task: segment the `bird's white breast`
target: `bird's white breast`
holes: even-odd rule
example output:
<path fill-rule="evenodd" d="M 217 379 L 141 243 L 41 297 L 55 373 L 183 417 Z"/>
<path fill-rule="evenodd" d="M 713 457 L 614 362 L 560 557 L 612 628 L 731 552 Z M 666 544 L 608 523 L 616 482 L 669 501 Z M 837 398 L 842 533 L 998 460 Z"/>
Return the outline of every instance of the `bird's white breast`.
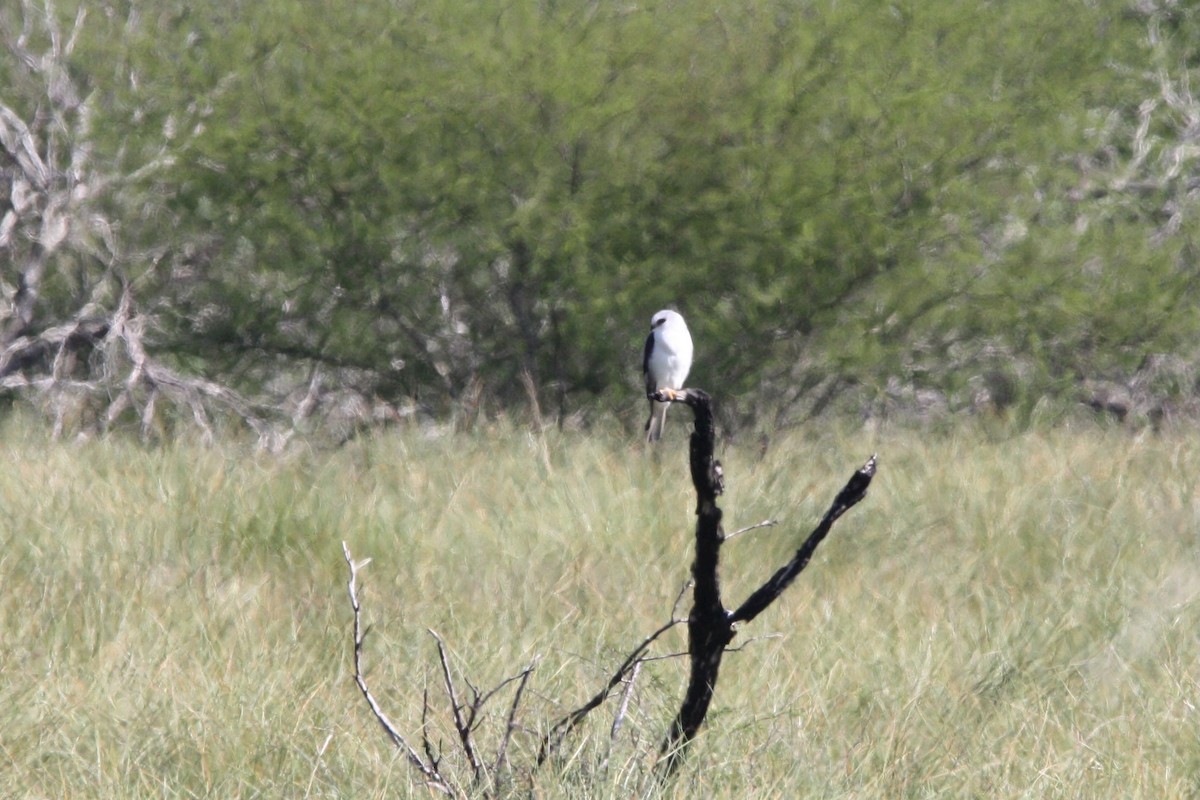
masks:
<path fill-rule="evenodd" d="M 668 323 L 655 331 L 655 344 L 649 360 L 649 368 L 659 388 L 679 389 L 683 387 L 692 362 L 692 341 L 685 325 Z"/>

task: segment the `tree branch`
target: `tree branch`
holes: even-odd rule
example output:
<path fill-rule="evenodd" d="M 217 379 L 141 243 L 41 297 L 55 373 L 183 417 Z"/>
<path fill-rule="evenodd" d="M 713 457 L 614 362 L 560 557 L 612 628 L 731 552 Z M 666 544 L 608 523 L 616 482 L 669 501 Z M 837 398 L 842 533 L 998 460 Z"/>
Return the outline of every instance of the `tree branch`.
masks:
<path fill-rule="evenodd" d="M 664 398 L 660 392 L 654 399 L 682 402 L 691 407 L 695 416 L 694 430 L 689 439 L 689 461 L 692 480 L 697 496 L 695 543 L 696 551 L 692 568 L 693 590 L 693 606 L 688 619 L 690 673 L 684 699 L 661 745 L 660 777 L 666 777 L 674 772 L 684 749 L 697 733 L 705 718 L 716 686 L 723 654 L 734 633 L 721 597 L 719 574 L 719 555 L 724 536 L 721 526 L 722 512 L 715 499 L 724 489 L 723 469 L 715 457 L 715 431 L 711 397 L 700 389 L 686 389 Z"/>
<path fill-rule="evenodd" d="M 603 688 L 582 706 L 565 715 L 555 722 L 541 740 L 535 766 L 539 767 L 549 758 L 557 752 L 564 738 L 585 719 L 588 714 L 603 703 L 611 693 L 636 667 L 647 648 L 664 633 L 684 621 L 673 618 L 645 638 L 626 658 L 609 679 Z"/>
<path fill-rule="evenodd" d="M 518 675 L 519 683 L 509 710 L 504 736 L 498 749 L 493 769 L 493 773 L 498 776 L 506 761 L 507 749 L 513 733 L 516 729 L 516 715 L 530 676 L 535 668 L 538 659 L 536 658 Z"/>
<path fill-rule="evenodd" d="M 436 642 L 446 691 L 450 702 L 453 720 L 464 753 L 471 767 L 475 784 L 480 783 L 484 778 L 482 765 L 476 753 L 472 738 L 472 724 L 481 702 L 477 692 L 471 710 L 471 718 L 465 722 L 462 715 L 463 706 L 459 703 L 443 639 L 433 629 L 427 629 Z"/>
<path fill-rule="evenodd" d="M 451 797 L 459 796 L 458 792 L 439 773 L 436 762 L 426 763 L 389 719 L 369 690 L 362 666 L 362 655 L 365 632 L 361 623 L 361 608 L 357 594 L 357 575 L 359 570 L 369 564 L 370 559 L 355 563 L 347 544 L 343 541 L 343 552 L 350 571 L 347 589 L 354 616 L 353 621 L 353 660 L 354 680 L 376 719 L 397 748 L 401 750 L 408 760 L 424 777 L 429 786 Z"/>
<path fill-rule="evenodd" d="M 854 473 L 835 499 L 820 522 L 787 564 L 779 569 L 770 579 L 754 592 L 729 617 L 730 623 L 747 622 L 753 619 L 778 598 L 808 564 L 817 547 L 826 536 L 838 518 L 865 497 L 866 492 L 877 467 L 877 457 L 873 455 L 864 465 Z"/>
<path fill-rule="evenodd" d="M 736 537 L 757 529 L 774 526 L 778 524 L 777 520 L 768 519 L 752 525 L 747 526 L 725 535 L 725 541 L 727 542 Z"/>
<path fill-rule="evenodd" d="M 697 494 L 696 551 L 692 572 L 694 582 L 693 607 L 688 619 L 690 672 L 684 699 L 660 746 L 661 759 L 657 769 L 660 779 L 666 779 L 678 769 L 683 754 L 705 720 L 718 680 L 722 658 L 734 636 L 734 623 L 752 619 L 775 600 L 807 565 L 814 551 L 840 516 L 864 497 L 876 468 L 875 455 L 852 476 L 818 526 L 799 549 L 794 557 L 734 612 L 727 611 L 721 600 L 719 572 L 720 547 L 726 539 L 721 526 L 722 513 L 715 500 L 724 489 L 724 474 L 720 464 L 714 457 L 715 441 L 712 401 L 708 394 L 698 389 L 685 389 L 671 393 L 655 393 L 654 400 L 680 402 L 692 407 L 695 417 L 695 428 L 690 438 L 689 457 L 692 481 Z"/>

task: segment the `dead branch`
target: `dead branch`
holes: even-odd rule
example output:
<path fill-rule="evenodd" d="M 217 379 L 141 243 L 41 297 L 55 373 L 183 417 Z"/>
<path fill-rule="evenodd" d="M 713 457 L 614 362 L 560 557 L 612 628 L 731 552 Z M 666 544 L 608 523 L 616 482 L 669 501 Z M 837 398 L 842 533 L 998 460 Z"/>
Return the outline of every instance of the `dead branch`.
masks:
<path fill-rule="evenodd" d="M 440 755 L 434 752 L 433 746 L 429 736 L 429 707 L 430 709 L 428 687 L 427 682 L 422 692 L 422 713 L 421 718 L 422 748 L 426 756 L 427 762 L 436 771 L 440 771 Z"/>
<path fill-rule="evenodd" d="M 839 493 L 817 526 L 797 551 L 791 560 L 777 571 L 770 579 L 748 597 L 730 616 L 730 623 L 749 622 L 776 600 L 808 564 L 817 547 L 826 536 L 839 517 L 864 498 L 868 487 L 877 467 L 877 458 L 874 454 L 852 477 Z"/>
<path fill-rule="evenodd" d="M 354 680 L 376 719 L 394 744 L 405 755 L 407 759 L 424 777 L 429 786 L 451 797 L 461 796 L 439 772 L 437 762 L 432 759 L 427 763 L 408 742 L 386 715 L 368 688 L 362 664 L 362 655 L 365 632 L 361 623 L 361 608 L 357 594 L 357 572 L 371 562 L 369 558 L 359 563 L 354 561 L 347 544 L 343 542 L 344 556 L 350 571 L 347 588 L 354 615 L 353 624 L 353 662 Z"/>
<path fill-rule="evenodd" d="M 471 699 L 465 700 L 456 683 L 447 647 L 442 637 L 431 629 L 426 629 L 436 642 L 444 689 L 450 704 L 450 717 L 458 738 L 458 748 L 471 769 L 471 781 L 458 781 L 442 770 L 442 754 L 430 739 L 429 712 L 430 708 L 428 687 L 422 693 L 421 742 L 423 757 L 389 719 L 367 687 L 362 662 L 362 653 L 365 634 L 361 621 L 361 608 L 357 594 L 357 574 L 370 560 L 354 562 L 347 544 L 343 542 L 344 557 L 350 569 L 348 592 L 353 612 L 354 680 L 376 719 L 394 744 L 420 773 L 431 788 L 452 797 L 464 797 L 479 792 L 484 796 L 498 796 L 508 761 L 508 747 L 518 727 L 518 715 L 528 682 L 539 660 L 538 656 L 518 673 L 503 680 L 490 690 L 482 692 L 465 679 Z M 490 766 L 485 762 L 475 738 L 475 732 L 483 720 L 482 714 L 487 703 L 507 687 L 515 683 L 516 689 L 507 712 L 504 731 Z"/>
<path fill-rule="evenodd" d="M 617 743 L 619 733 L 623 725 L 636 682 L 640 674 L 642 666 L 649 659 L 638 659 L 625 682 L 625 687 L 622 692 L 620 701 L 610 731 L 608 750 L 599 768 L 602 773 L 607 771 L 612 752 Z"/>
<path fill-rule="evenodd" d="M 517 713 L 529 679 L 539 659 L 535 658 L 519 675 L 519 683 L 510 706 L 504 735 L 499 746 L 493 768 L 493 774 L 500 775 L 503 767 L 507 762 L 507 751 L 510 740 L 517 727 L 516 722 Z"/>
<path fill-rule="evenodd" d="M 0 262 L 7 265 L 0 286 L 0 390 L 19 393 L 53 412 L 55 435 L 65 430 L 68 407 L 104 432 L 130 411 L 136 414 L 144 438 L 155 430 L 155 416 L 165 403 L 188 415 L 206 440 L 213 440 L 213 417 L 219 414 L 239 418 L 258 435 L 260 447 L 279 450 L 291 434 L 283 428 L 280 409 L 263 410 L 219 382 L 179 372 L 146 346 L 158 320 L 150 310 L 138 308 L 124 270 L 131 267 L 150 275 L 156 270 L 163 253 L 123 253 L 110 205 L 119 186 L 167 165 L 169 158 L 153 159 L 132 175 L 123 175 L 94 161 L 93 94 L 83 73 L 72 65 L 71 57 L 88 15 L 83 3 L 71 23 L 62 22 L 52 3 L 20 0 L 20 31 L 0 30 L 0 51 L 14 56 L 11 80 L 0 89 Z M 52 307 L 42 288 L 56 281 L 78 284 L 76 309 Z"/>
<path fill-rule="evenodd" d="M 476 753 L 472 735 L 474 721 L 481 703 L 477 691 L 471 707 L 469 719 L 463 720 L 463 707 L 459 702 L 443 639 L 433 629 L 427 630 L 436 641 L 446 692 L 450 702 L 453 721 L 463 751 L 472 769 L 474 783 L 479 784 L 484 778 L 483 767 Z"/>
<path fill-rule="evenodd" d="M 736 646 L 727 648 L 725 653 L 733 653 L 740 652 L 746 649 L 756 642 L 781 638 L 783 634 L 775 633 L 769 633 L 756 636 L 741 640 L 740 644 Z"/>
<path fill-rule="evenodd" d="M 661 781 L 674 774 L 706 717 L 713 697 L 723 656 L 735 635 L 734 625 L 754 619 L 783 593 L 810 561 L 814 552 L 843 514 L 864 498 L 878 464 L 874 455 L 852 475 L 812 533 L 806 539 L 790 560 L 731 613 L 722 602 L 719 569 L 720 548 L 726 538 L 721 526 L 722 512 L 716 501 L 724 487 L 724 472 L 714 455 L 715 439 L 711 397 L 699 389 L 684 389 L 665 399 L 690 405 L 696 418 L 689 448 L 690 473 L 697 494 L 695 548 L 691 579 L 676 599 L 670 620 L 644 638 L 625 658 L 600 689 L 582 705 L 559 718 L 542 734 L 530 775 L 559 752 L 566 737 L 624 683 L 621 700 L 610 730 L 610 751 L 624 721 L 637 675 L 650 658 L 646 650 L 668 630 L 686 621 L 688 628 L 688 651 L 689 677 L 683 700 L 660 745 L 655 775 Z M 449 700 L 451 720 L 458 737 L 458 745 L 472 772 L 472 788 L 490 796 L 497 795 L 510 741 L 517 728 L 518 709 L 537 660 L 484 694 L 467 681 L 472 699 L 464 701 L 456 683 L 445 643 L 436 632 L 429 630 L 437 645 L 444 689 Z M 457 797 L 463 792 L 440 771 L 441 758 L 430 741 L 427 722 L 429 710 L 428 690 L 424 694 L 422 713 L 423 758 L 393 726 L 366 687 L 361 665 L 363 637 L 356 588 L 357 571 L 367 562 L 356 564 L 344 542 L 345 559 L 350 567 L 349 593 L 354 614 L 354 678 L 374 715 L 394 743 L 435 789 Z M 518 685 L 507 714 L 503 736 L 489 771 L 474 736 L 485 703 L 513 681 Z M 692 608 L 686 620 L 677 617 L 679 604 L 689 587 L 692 591 Z M 775 524 L 768 519 L 738 533 Z"/>
<path fill-rule="evenodd" d="M 689 460 L 693 484 L 697 494 L 695 546 L 695 557 L 692 568 L 693 590 L 693 606 L 688 619 L 690 674 L 684 699 L 661 745 L 665 766 L 663 774 L 668 775 L 676 769 L 683 748 L 696 734 L 706 715 L 716 685 L 723 653 L 734 634 L 721 598 L 719 574 L 719 550 L 724 538 L 721 526 L 722 512 L 715 499 L 724 489 L 723 472 L 715 458 L 715 433 L 711 399 L 707 393 L 697 389 L 687 389 L 667 399 L 677 399 L 692 408 L 695 416 L 694 429 L 690 437 Z"/>
<path fill-rule="evenodd" d="M 724 489 L 724 472 L 715 456 L 715 434 L 711 397 L 701 389 L 686 389 L 669 397 L 660 394 L 654 399 L 681 402 L 692 408 L 696 420 L 689 444 L 689 460 L 693 484 L 697 495 L 696 549 L 692 572 L 694 582 L 693 606 L 688 619 L 690 674 L 683 701 L 661 744 L 658 771 L 661 780 L 675 773 L 688 745 L 704 722 L 717 684 L 722 658 L 735 634 L 734 623 L 750 620 L 773 602 L 808 564 L 812 554 L 840 516 L 864 497 L 877 466 L 874 456 L 852 476 L 820 523 L 793 558 L 734 612 L 729 612 L 722 603 L 719 573 L 720 548 L 726 537 L 721 528 L 722 512 L 715 499 Z"/>
<path fill-rule="evenodd" d="M 768 519 L 752 525 L 744 527 L 733 532 L 725 535 L 726 542 L 736 537 L 757 529 L 774 526 L 778 524 L 777 520 Z"/>
<path fill-rule="evenodd" d="M 625 719 L 633 689 L 639 675 L 644 660 L 639 660 L 634 666 L 627 680 L 618 709 L 610 730 L 610 744 L 615 742 Z"/>
<path fill-rule="evenodd" d="M 603 688 L 590 698 L 585 704 L 563 716 L 553 724 L 541 740 L 535 766 L 539 767 L 548 759 L 557 753 L 565 737 L 572 731 L 594 710 L 606 701 L 614 689 L 626 679 L 643 659 L 643 655 L 652 643 L 669 630 L 685 620 L 673 618 L 655 631 L 644 638 L 626 658 L 609 679 Z"/>

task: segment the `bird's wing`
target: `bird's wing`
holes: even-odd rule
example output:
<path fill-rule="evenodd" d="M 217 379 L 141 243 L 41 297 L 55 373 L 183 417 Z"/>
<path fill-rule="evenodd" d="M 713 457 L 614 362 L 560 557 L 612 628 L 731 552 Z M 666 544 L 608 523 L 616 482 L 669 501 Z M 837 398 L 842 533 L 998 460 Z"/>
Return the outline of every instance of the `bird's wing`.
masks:
<path fill-rule="evenodd" d="M 654 345 L 654 334 L 652 331 L 647 337 L 644 347 L 643 358 L 643 369 L 644 379 L 647 395 L 658 389 L 656 382 L 650 371 L 650 360 Z"/>

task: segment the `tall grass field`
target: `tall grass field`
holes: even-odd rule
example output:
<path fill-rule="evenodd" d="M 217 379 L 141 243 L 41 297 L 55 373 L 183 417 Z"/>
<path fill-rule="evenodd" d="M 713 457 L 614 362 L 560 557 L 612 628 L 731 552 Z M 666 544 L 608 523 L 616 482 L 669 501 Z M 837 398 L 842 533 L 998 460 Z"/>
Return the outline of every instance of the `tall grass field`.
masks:
<path fill-rule="evenodd" d="M 117 439 L 61 444 L 11 422 L 0 434 L 0 798 L 431 797 L 430 791 L 388 740 L 352 681 L 351 623 L 342 541 L 367 565 L 359 574 L 368 683 L 385 711 L 419 749 L 423 731 L 448 772 L 459 768 L 432 629 L 444 639 L 459 691 L 487 690 L 535 662 L 509 748 L 512 765 L 528 764 L 545 725 L 588 700 L 641 639 L 668 620 L 691 566 L 694 498 L 687 473 L 684 413 L 678 414 L 657 454 L 614 434 L 530 433 L 515 429 L 437 436 L 415 430 L 388 433 L 331 451 L 298 447 L 279 457 L 235 445 L 145 447 Z M 721 570 L 726 606 L 734 606 L 789 558 L 851 473 L 876 451 L 880 468 L 866 499 L 839 522 L 798 581 L 765 614 L 742 628 L 726 658 L 708 722 L 679 775 L 666 786 L 648 781 L 659 742 L 687 681 L 682 625 L 654 644 L 614 737 L 620 690 L 566 742 L 560 757 L 512 790 L 520 797 L 917 798 L 1182 798 L 1200 796 L 1200 435 L 1064 427 L 1035 433 L 797 432 L 761 451 L 756 442 L 720 445 L 728 487 L 722 499 L 727 530 L 776 519 L 725 544 Z M 478 732 L 480 746 L 494 748 L 505 727 L 515 683 L 491 700 Z"/>

